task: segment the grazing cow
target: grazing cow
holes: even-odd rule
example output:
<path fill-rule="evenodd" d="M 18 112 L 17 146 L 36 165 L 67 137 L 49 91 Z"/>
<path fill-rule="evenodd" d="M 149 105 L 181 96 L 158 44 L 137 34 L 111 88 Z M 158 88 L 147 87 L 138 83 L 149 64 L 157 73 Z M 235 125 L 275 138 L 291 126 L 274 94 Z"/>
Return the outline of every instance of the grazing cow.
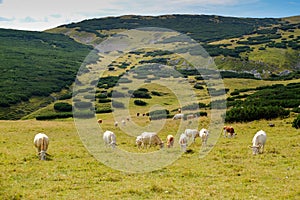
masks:
<path fill-rule="evenodd" d="M 124 127 L 126 125 L 126 121 L 124 120 L 121 121 L 121 122 Z"/>
<path fill-rule="evenodd" d="M 224 137 L 227 137 L 227 134 L 229 138 L 234 137 L 236 135 L 233 127 L 231 126 L 225 126 L 223 127 L 224 133 Z"/>
<path fill-rule="evenodd" d="M 172 135 L 168 135 L 167 138 L 167 143 L 166 141 L 167 145 L 168 148 L 173 147 L 174 141 L 174 136 Z"/>
<path fill-rule="evenodd" d="M 154 146 L 155 146 L 159 145 L 161 149 L 162 147 L 163 149 L 164 145 L 163 141 L 159 138 L 157 134 L 153 132 L 143 132 L 140 136 L 140 137 L 138 136 L 136 140 L 137 145 L 141 140 L 141 142 L 140 146 L 147 147 L 149 144 L 149 147 Z M 139 148 L 139 145 L 138 146 Z"/>
<path fill-rule="evenodd" d="M 97 121 L 100 125 L 103 121 L 102 119 L 98 119 Z"/>
<path fill-rule="evenodd" d="M 184 118 L 184 114 L 180 113 L 179 114 L 175 114 L 173 118 L 173 120 L 182 119 Z"/>
<path fill-rule="evenodd" d="M 189 139 L 193 139 L 193 143 L 194 142 L 196 137 L 199 137 L 199 131 L 195 129 L 186 129 L 184 133 Z"/>
<path fill-rule="evenodd" d="M 142 145 L 143 143 L 143 141 L 142 136 L 137 136 L 136 140 L 136 144 L 139 149 Z"/>
<path fill-rule="evenodd" d="M 185 152 L 186 152 L 187 145 L 188 143 L 188 139 L 186 135 L 187 134 L 182 133 L 180 136 L 179 140 L 179 144 L 181 148 L 182 151 Z"/>
<path fill-rule="evenodd" d="M 116 141 L 116 135 L 111 131 L 105 131 L 103 134 L 103 139 L 106 146 L 112 146 L 110 147 L 115 148 L 116 144 L 117 146 Z"/>
<path fill-rule="evenodd" d="M 207 129 L 203 128 L 199 131 L 199 135 L 202 140 L 202 146 L 206 146 L 208 137 L 209 137 L 209 131 Z"/>
<path fill-rule="evenodd" d="M 188 115 L 187 116 L 187 120 L 191 120 L 195 118 L 195 115 L 194 114 L 190 114 Z"/>
<path fill-rule="evenodd" d="M 140 116 L 140 113 L 137 113 L 136 115 L 137 117 Z"/>
<path fill-rule="evenodd" d="M 49 144 L 49 139 L 47 135 L 43 133 L 39 133 L 35 135 L 34 140 L 34 144 L 37 149 L 40 160 L 46 160 L 46 152 L 48 148 Z"/>
<path fill-rule="evenodd" d="M 267 137 L 266 133 L 262 130 L 261 130 L 257 132 L 254 136 L 252 140 L 252 146 L 248 146 L 253 149 L 253 155 L 255 155 L 259 153 L 263 153 L 264 148 L 267 138 Z"/>
<path fill-rule="evenodd" d="M 115 128 L 116 127 L 118 127 L 118 122 L 116 120 L 114 123 Z"/>
<path fill-rule="evenodd" d="M 178 113 L 181 113 L 181 108 L 178 108 Z"/>
<path fill-rule="evenodd" d="M 273 123 L 269 123 L 269 127 L 275 127 L 275 124 Z"/>

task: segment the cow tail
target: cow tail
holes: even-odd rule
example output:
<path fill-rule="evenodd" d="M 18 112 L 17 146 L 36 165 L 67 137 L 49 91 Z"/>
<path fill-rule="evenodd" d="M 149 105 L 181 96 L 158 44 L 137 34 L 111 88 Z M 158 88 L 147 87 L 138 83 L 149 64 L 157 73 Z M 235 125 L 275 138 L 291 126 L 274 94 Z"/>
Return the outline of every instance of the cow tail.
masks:
<path fill-rule="evenodd" d="M 42 140 L 41 143 L 41 150 L 44 151 L 45 151 L 46 147 L 46 145 L 47 145 L 44 137 L 42 137 L 41 140 Z"/>

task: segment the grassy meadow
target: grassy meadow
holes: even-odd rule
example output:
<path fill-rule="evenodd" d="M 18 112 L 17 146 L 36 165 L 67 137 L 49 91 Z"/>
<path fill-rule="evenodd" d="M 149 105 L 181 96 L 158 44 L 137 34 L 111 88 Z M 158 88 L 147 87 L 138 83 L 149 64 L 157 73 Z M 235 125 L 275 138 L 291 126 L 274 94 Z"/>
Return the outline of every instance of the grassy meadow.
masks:
<path fill-rule="evenodd" d="M 127 173 L 115 170 L 102 164 L 89 154 L 81 142 L 72 119 L 48 121 L 25 120 L 15 121 L 0 121 L 0 156 L 1 160 L 0 195 L 1 199 L 300 199 L 300 193 L 299 187 L 300 181 L 300 131 L 291 127 L 292 118 L 272 120 L 276 127 L 268 127 L 269 121 L 261 120 L 248 123 L 240 123 L 232 124 L 236 129 L 237 137 L 231 139 L 220 137 L 212 151 L 205 157 L 200 159 L 198 154 L 201 144 L 199 139 L 189 147 L 189 153 L 184 154 L 172 164 L 159 170 L 146 173 Z M 33 136 L 39 132 L 45 132 L 51 139 L 48 153 L 51 155 L 47 161 L 38 160 L 33 143 Z M 265 151 L 262 155 L 253 156 L 251 151 L 248 147 L 251 143 L 253 135 L 260 129 L 266 130 L 268 137 Z M 102 128 L 114 130 L 119 138 L 121 131 L 113 126 L 113 121 L 109 113 L 101 115 L 104 120 Z M 136 149 L 133 138 L 128 137 L 119 142 L 119 148 Z M 165 131 L 171 132 L 177 127 L 170 125 Z M 136 120 L 144 121 L 142 118 L 132 118 Z M 167 123 L 180 123 L 169 120 Z"/>

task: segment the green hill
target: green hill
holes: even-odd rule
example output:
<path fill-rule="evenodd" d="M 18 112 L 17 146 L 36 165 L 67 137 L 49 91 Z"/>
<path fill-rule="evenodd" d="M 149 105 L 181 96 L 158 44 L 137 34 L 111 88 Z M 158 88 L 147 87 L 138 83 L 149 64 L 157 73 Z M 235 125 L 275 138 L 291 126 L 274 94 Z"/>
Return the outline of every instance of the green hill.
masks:
<path fill-rule="evenodd" d="M 73 83 L 75 76 L 84 58 L 90 50 L 88 46 L 78 43 L 66 36 L 61 34 L 53 34 L 41 32 L 19 31 L 14 30 L 0 29 L 0 39 L 1 43 L 0 48 L 0 68 L 1 72 L 0 85 L 0 119 L 17 119 L 37 109 L 46 105 L 53 100 L 50 96 L 52 93 L 61 91 L 63 88 L 68 87 Z"/>
<path fill-rule="evenodd" d="M 282 79 L 279 75 L 283 71 L 296 73 L 299 69 L 300 27 L 299 17 L 281 18 L 246 18 L 226 17 L 211 15 L 175 15 L 153 16 L 129 16 L 111 17 L 87 20 L 77 23 L 68 24 L 42 32 L 23 31 L 0 29 L 0 54 L 1 62 L 0 67 L 2 74 L 0 81 L 0 119 L 19 119 L 25 116 L 38 116 L 41 112 L 33 113 L 58 99 L 68 99 L 72 96 L 70 87 L 74 81 L 76 73 L 84 59 L 93 47 L 113 34 L 139 27 L 159 27 L 172 29 L 188 35 L 201 44 L 214 59 L 217 66 L 220 70 L 233 70 L 240 73 L 230 72 L 222 72 L 223 77 L 242 77 L 254 78 L 254 76 L 243 72 L 259 73 L 265 78 L 271 78 Z M 147 52 L 142 50 L 141 52 L 132 52 L 132 56 L 125 56 L 107 66 L 110 75 L 115 82 L 122 73 L 142 63 L 156 61 L 168 64 L 177 62 L 176 57 L 164 51 L 157 51 Z M 109 102 L 105 102 L 106 108 L 99 108 L 105 104 L 97 105 L 98 112 L 111 111 Z M 52 107 L 43 110 L 54 117 L 58 114 Z M 71 113 L 62 113 L 57 115 L 69 117 Z M 184 72 L 180 72 L 187 75 L 196 75 L 191 72 Z M 103 91 L 99 85 L 98 93 Z M 112 89 L 106 85 L 103 89 Z M 292 78 L 293 74 L 287 77 Z"/>
<path fill-rule="evenodd" d="M 144 27 L 159 27 L 171 29 L 186 34 L 195 40 L 201 43 L 208 53 L 212 56 L 220 69 L 242 71 L 256 71 L 262 73 L 267 77 L 272 73 L 277 74 L 286 70 L 292 71 L 299 70 L 299 66 L 300 59 L 299 55 L 300 45 L 300 28 L 299 17 L 279 18 L 248 18 L 226 17 L 211 15 L 174 15 L 152 16 L 141 16 L 129 15 L 127 16 L 113 17 L 85 20 L 81 22 L 64 25 L 48 31 L 51 32 L 58 32 L 66 34 L 78 41 L 83 43 L 96 45 L 109 36 L 116 33 L 129 29 Z"/>

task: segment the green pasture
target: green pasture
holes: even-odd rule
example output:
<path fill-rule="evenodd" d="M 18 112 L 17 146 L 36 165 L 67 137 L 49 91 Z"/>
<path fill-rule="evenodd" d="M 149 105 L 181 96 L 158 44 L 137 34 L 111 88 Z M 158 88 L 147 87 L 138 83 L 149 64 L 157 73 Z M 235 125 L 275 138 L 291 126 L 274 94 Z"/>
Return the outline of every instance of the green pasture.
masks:
<path fill-rule="evenodd" d="M 237 137 L 232 139 L 224 138 L 220 136 L 212 151 L 203 158 L 199 158 L 201 143 L 199 139 L 188 148 L 188 153 L 183 154 L 180 158 L 170 165 L 152 172 L 135 174 L 114 170 L 98 161 L 87 151 L 80 139 L 75 126 L 73 120 L 47 121 L 26 120 L 14 121 L 0 121 L 0 168 L 1 172 L 0 185 L 0 199 L 300 199 L 299 189 L 300 179 L 299 161 L 300 151 L 300 131 L 291 127 L 292 118 L 273 120 L 275 127 L 268 127 L 269 122 L 265 120 L 232 124 L 236 128 Z M 96 117 L 103 119 L 102 130 L 113 130 L 117 136 L 118 147 L 125 150 L 139 152 L 134 144 L 135 137 L 123 137 L 121 129 L 114 127 L 111 114 L 104 114 Z M 48 151 L 50 155 L 48 161 L 40 161 L 36 154 L 36 150 L 33 145 L 33 136 L 39 132 L 45 132 L 50 137 L 50 145 Z M 261 155 L 253 156 L 251 151 L 248 147 L 251 143 L 253 135 L 260 129 L 265 130 L 268 136 L 265 152 Z M 176 134 L 177 125 L 180 121 L 167 120 L 167 125 L 159 134 L 164 141 L 167 134 Z M 144 124 L 149 123 L 146 118 L 133 116 L 131 120 Z M 208 125 L 209 120 L 200 117 L 200 124 L 204 127 Z M 153 147 L 148 150 L 141 150 L 142 153 L 158 149 Z M 103 136 L 99 128 L 99 137 Z M 174 148 L 178 148 L 177 141 Z"/>

